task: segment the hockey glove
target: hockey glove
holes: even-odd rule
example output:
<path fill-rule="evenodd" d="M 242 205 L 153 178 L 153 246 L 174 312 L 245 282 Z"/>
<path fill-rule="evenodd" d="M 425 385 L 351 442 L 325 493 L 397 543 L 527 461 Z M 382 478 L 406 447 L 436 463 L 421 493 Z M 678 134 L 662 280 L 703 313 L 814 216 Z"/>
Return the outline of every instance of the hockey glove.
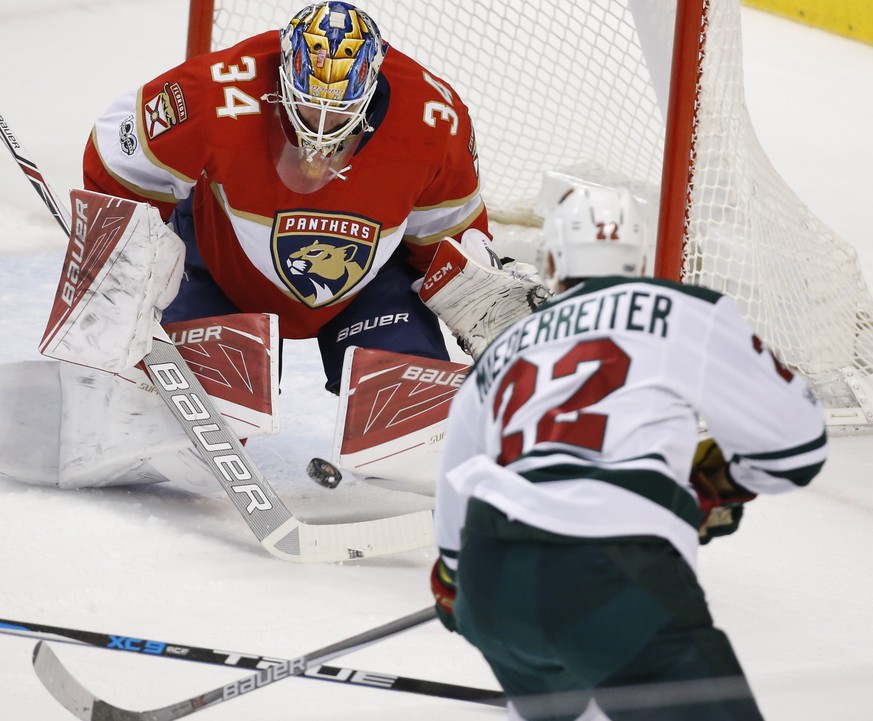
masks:
<path fill-rule="evenodd" d="M 754 499 L 756 495 L 733 483 L 729 478 L 727 464 L 721 450 L 713 439 L 705 439 L 699 443 L 696 451 L 690 480 L 698 496 L 699 505 L 704 516 L 699 528 L 700 544 L 705 545 L 714 537 L 729 535 L 738 530 L 746 502 Z"/>
<path fill-rule="evenodd" d="M 442 624 L 450 631 L 456 631 L 453 608 L 457 593 L 453 572 L 443 562 L 442 558 L 438 558 L 433 567 L 431 575 L 431 590 L 436 602 L 436 612 Z"/>
<path fill-rule="evenodd" d="M 487 239 L 481 232 L 474 229 L 466 231 L 461 244 L 447 237 L 440 242 L 433 260 L 423 280 L 413 286 L 422 300 L 446 325 L 458 340 L 461 347 L 476 360 L 492 340 L 515 321 L 529 314 L 549 296 L 547 289 L 540 283 L 533 266 L 513 261 L 504 266 L 494 254 L 486 249 L 482 238 Z"/>

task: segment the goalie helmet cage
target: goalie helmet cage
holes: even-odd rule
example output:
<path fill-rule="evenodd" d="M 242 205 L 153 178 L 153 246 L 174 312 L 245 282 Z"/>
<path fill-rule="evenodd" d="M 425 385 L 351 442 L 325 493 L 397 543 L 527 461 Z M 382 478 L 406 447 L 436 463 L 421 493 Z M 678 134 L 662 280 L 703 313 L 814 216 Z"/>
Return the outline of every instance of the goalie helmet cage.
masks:
<path fill-rule="evenodd" d="M 497 237 L 531 237 L 541 221 L 537 198 L 544 171 L 558 170 L 593 183 L 628 185 L 643 205 L 649 228 L 657 228 L 654 275 L 709 287 L 732 296 L 754 328 L 785 363 L 806 377 L 827 411 L 831 433 L 873 431 L 873 303 L 854 250 L 807 209 L 772 166 L 757 139 L 745 106 L 739 0 L 584 0 L 556 4 L 551 0 L 361 0 L 358 5 L 373 17 L 388 42 L 449 81 L 472 111 L 483 177 L 482 190 Z M 260 31 L 284 27 L 305 2 L 277 3 L 270 0 L 191 0 L 187 55 L 223 48 Z"/>

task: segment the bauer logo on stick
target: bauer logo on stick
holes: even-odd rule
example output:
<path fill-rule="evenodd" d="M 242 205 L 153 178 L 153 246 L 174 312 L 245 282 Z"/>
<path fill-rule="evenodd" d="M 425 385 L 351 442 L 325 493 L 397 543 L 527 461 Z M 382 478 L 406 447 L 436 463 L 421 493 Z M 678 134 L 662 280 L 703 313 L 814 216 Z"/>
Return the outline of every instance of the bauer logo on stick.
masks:
<path fill-rule="evenodd" d="M 170 362 L 149 364 L 150 375 L 170 397 L 170 407 L 184 422 L 194 424 L 190 427 L 199 444 L 198 449 L 206 460 L 212 463 L 230 485 L 233 492 L 249 496 L 249 502 L 246 508 L 247 513 L 270 510 L 273 506 L 255 481 L 245 461 L 233 450 L 233 446 L 221 436 L 228 434 L 213 418 L 208 407 L 189 384 L 177 364 Z"/>

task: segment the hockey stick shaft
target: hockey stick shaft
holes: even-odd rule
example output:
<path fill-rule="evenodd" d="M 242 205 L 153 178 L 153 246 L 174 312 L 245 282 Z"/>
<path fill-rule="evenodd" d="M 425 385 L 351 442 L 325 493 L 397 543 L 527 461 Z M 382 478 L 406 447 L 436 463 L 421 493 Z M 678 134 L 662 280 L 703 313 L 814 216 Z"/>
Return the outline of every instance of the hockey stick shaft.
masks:
<path fill-rule="evenodd" d="M 162 329 L 154 339 L 152 351 L 143 358 L 142 362 L 157 390 L 237 510 L 265 548 L 280 557 L 292 560 L 300 560 L 300 523 L 287 508 L 269 484 L 215 407 L 210 397 Z M 278 530 L 280 536 L 273 543 L 264 541 Z M 282 539 L 289 537 L 289 542 L 282 547 Z M 325 559 L 346 561 L 346 557 Z"/>
<path fill-rule="evenodd" d="M 0 633 L 42 640 L 76 644 L 107 650 L 121 651 L 146 656 L 253 670 L 259 670 L 288 661 L 281 658 L 187 645 L 158 640 L 137 638 L 128 636 L 5 619 L 0 619 Z M 419 695 L 498 706 L 505 706 L 505 697 L 501 691 L 445 683 L 416 678 L 327 665 L 316 665 L 308 668 L 301 678 L 312 679 Z"/>
<path fill-rule="evenodd" d="M 69 237 L 71 225 L 69 212 L 64 204 L 60 202 L 44 178 L 38 167 L 18 140 L 4 118 L 0 114 L 0 136 L 19 166 L 50 211 L 66 235 Z"/>
<path fill-rule="evenodd" d="M 152 352 L 146 355 L 142 362 L 161 396 L 237 510 L 264 548 L 276 557 L 297 562 L 334 562 L 406 551 L 430 545 L 433 541 L 431 516 L 427 511 L 371 521 L 315 526 L 301 522 L 285 506 L 215 407 L 202 385 L 162 329 L 158 328 Z M 53 193 L 36 165 L 13 134 L 6 120 L 0 117 L 3 141 L 69 238 L 72 229 L 69 212 Z"/>
<path fill-rule="evenodd" d="M 435 607 L 429 606 L 424 609 L 291 660 L 284 661 L 238 680 L 206 692 L 160 708 L 143 711 L 127 710 L 98 699 L 80 684 L 61 663 L 45 641 L 38 642 L 34 650 L 33 663 L 38 678 L 57 701 L 83 721 L 173 721 L 201 710 L 241 696 L 279 681 L 305 673 L 307 669 L 356 650 L 360 649 L 434 619 L 436 615 Z"/>

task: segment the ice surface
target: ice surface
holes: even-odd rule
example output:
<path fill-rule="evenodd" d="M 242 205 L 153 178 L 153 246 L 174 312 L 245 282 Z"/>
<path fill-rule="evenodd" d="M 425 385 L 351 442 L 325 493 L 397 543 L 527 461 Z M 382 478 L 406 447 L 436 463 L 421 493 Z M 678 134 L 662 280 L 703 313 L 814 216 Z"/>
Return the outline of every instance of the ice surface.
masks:
<path fill-rule="evenodd" d="M 299 566 L 275 560 L 262 551 L 220 491 L 206 488 L 199 495 L 161 487 L 64 492 L 0 481 L 0 617 L 278 656 L 295 656 L 429 605 L 428 575 L 434 550 L 341 565 Z M 718 624 L 730 634 L 769 721 L 867 721 L 873 713 L 873 438 L 836 438 L 831 461 L 810 489 L 783 497 L 758 499 L 748 510 L 740 533 L 701 550 L 701 577 Z M 0 111 L 61 196 L 79 185 L 80 154 L 94 118 L 118 94 L 182 60 L 188 5 L 177 0 L 32 0 L 0 3 Z M 873 141 L 873 48 L 745 9 L 748 103 L 765 150 L 801 198 L 859 251 L 869 284 L 873 276 Z M 429 500 L 345 481 L 333 492 L 306 479 L 304 468 L 312 455 L 329 457 L 336 403 L 324 390 L 315 343 L 299 342 L 287 351 L 282 400 L 283 435 L 250 445 L 250 451 L 294 511 L 307 521 L 347 520 L 429 507 Z M 0 160 L 0 363 L 35 358 L 57 279 L 65 240 L 12 159 Z M 292 679 L 202 713 L 205 719 L 354 719 L 459 721 L 503 718 L 501 712 L 456 702 Z M 89 689 L 113 702 L 135 708 L 154 708 L 246 675 L 240 671 L 63 646 L 57 652 Z M 363 669 L 480 686 L 494 686 L 492 675 L 473 648 L 435 622 L 335 662 Z M 30 666 L 33 641 L 0 635 L 0 720 L 71 719 L 40 686 Z"/>

